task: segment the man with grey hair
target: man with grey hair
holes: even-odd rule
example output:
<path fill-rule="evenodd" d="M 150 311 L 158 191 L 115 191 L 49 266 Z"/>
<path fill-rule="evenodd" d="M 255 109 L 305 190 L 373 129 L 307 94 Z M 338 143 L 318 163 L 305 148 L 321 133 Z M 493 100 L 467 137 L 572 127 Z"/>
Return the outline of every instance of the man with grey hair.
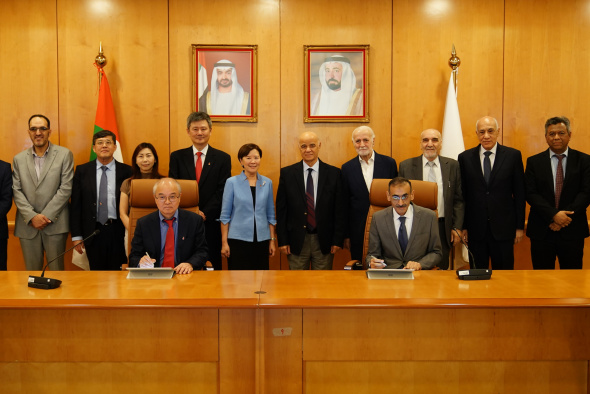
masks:
<path fill-rule="evenodd" d="M 181 194 L 181 188 L 178 182 L 171 178 L 162 178 L 154 185 L 153 193 L 158 210 L 139 219 L 136 228 L 132 242 L 132 247 L 129 257 L 129 267 L 151 268 L 156 267 L 171 267 L 179 274 L 187 274 L 196 269 L 202 269 L 207 261 L 208 253 L 207 244 L 205 238 L 205 229 L 202 217 L 193 212 L 179 209 Z"/>
<path fill-rule="evenodd" d="M 210 89 L 202 95 L 199 101 L 199 109 L 213 115 L 250 115 L 250 94 L 244 91 L 243 87 L 239 84 L 235 66 L 233 62 L 223 59 L 214 64 L 211 80 Z"/>
<path fill-rule="evenodd" d="M 478 146 L 465 151 L 459 155 L 458 161 L 460 165 L 465 212 L 463 236 L 473 254 L 471 264 L 477 268 L 488 268 L 490 257 L 493 269 L 514 269 L 514 244 L 520 242 L 524 233 L 525 211 L 525 198 L 524 171 L 521 152 L 515 149 L 498 144 L 497 140 L 500 133 L 497 120 L 489 115 L 476 121 L 476 134 L 480 142 Z"/>
<path fill-rule="evenodd" d="M 362 261 L 363 244 L 365 225 L 370 204 L 369 197 L 372 179 L 392 179 L 398 175 L 396 161 L 391 157 L 379 154 L 374 151 L 375 133 L 369 126 L 360 126 L 352 131 L 352 143 L 358 155 L 341 166 L 343 195 L 346 205 L 345 211 L 347 219 L 345 229 L 345 246 L 349 247 L 352 259 Z"/>
<path fill-rule="evenodd" d="M 221 247 L 221 232 L 218 220 L 220 216 L 223 193 L 226 180 L 231 176 L 231 157 L 226 153 L 212 147 L 208 144 L 212 131 L 212 123 L 208 114 L 204 112 L 192 112 L 187 119 L 187 133 L 194 144 L 190 147 L 172 152 L 170 158 L 169 177 L 177 179 L 197 180 L 199 188 L 199 214 L 204 219 L 208 246 L 210 255 L 209 259 L 215 270 L 222 270 Z"/>
<path fill-rule="evenodd" d="M 568 147 L 572 133 L 569 119 L 565 117 L 552 117 L 545 122 L 545 137 L 549 149 L 528 158 L 525 174 L 527 200 L 531 207 L 528 219 L 527 235 L 531 240 L 531 256 L 534 269 L 554 269 L 556 256 L 559 260 L 560 269 L 583 269 L 583 257 L 584 239 L 590 235 L 586 212 L 587 208 L 590 203 L 590 156 L 586 154 Z"/>
<path fill-rule="evenodd" d="M 349 58 L 339 55 L 334 55 L 326 58 L 319 68 L 319 77 L 321 88 L 312 101 L 310 109 L 311 115 L 322 116 L 338 116 L 363 115 L 363 89 L 357 88 L 356 77 L 351 67 Z"/>
<path fill-rule="evenodd" d="M 438 222 L 439 232 L 442 248 L 442 258 L 438 266 L 442 269 L 449 269 L 450 247 L 461 240 L 464 215 L 464 207 L 461 184 L 461 177 L 458 161 L 439 155 L 442 145 L 442 135 L 438 130 L 432 129 L 422 131 L 420 145 L 423 155 L 405 160 L 400 163 L 400 176 L 413 180 L 418 180 L 434 182 L 438 184 Z"/>

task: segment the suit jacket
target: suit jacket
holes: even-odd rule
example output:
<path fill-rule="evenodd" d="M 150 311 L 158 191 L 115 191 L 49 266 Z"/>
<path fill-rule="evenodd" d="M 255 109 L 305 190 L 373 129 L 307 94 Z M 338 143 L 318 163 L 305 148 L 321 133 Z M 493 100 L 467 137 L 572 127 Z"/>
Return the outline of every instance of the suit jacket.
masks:
<path fill-rule="evenodd" d="M 95 231 L 97 219 L 97 189 L 96 180 L 97 172 L 95 159 L 90 162 L 77 166 L 74 174 L 73 187 L 71 199 L 71 213 L 70 228 L 72 237 L 81 237 L 85 238 Z M 122 226 L 119 216 L 120 192 L 121 185 L 124 180 L 132 176 L 132 168 L 128 165 L 115 161 L 116 183 L 115 194 L 116 192 L 116 208 L 117 222 Z M 93 240 L 92 238 L 85 243 L 91 244 Z"/>
<path fill-rule="evenodd" d="M 569 225 L 558 232 L 563 238 L 584 238 L 590 236 L 587 219 L 586 210 L 590 202 L 590 155 L 569 148 L 565 172 L 565 176 L 558 210 L 555 206 L 554 184 L 549 149 L 528 158 L 525 174 L 526 188 L 526 198 L 531 207 L 528 219 L 527 236 L 533 239 L 544 239 L 551 231 L 548 226 L 553 220 L 553 216 L 560 210 L 573 211 L 572 221 Z"/>
<path fill-rule="evenodd" d="M 451 240 L 451 229 L 456 228 L 460 230 L 463 228 L 464 214 L 464 206 L 461 182 L 461 175 L 458 161 L 445 157 L 439 156 L 440 168 L 442 176 L 444 207 L 445 227 L 446 239 L 449 245 Z M 408 159 L 400 163 L 400 176 L 410 179 L 419 180 L 428 180 L 423 178 L 423 155 L 417 157 Z"/>
<path fill-rule="evenodd" d="M 369 236 L 369 246 L 366 261 L 368 267 L 372 258 L 383 259 L 388 268 L 402 268 L 410 261 L 415 261 L 421 264 L 423 269 L 431 269 L 441 261 L 442 251 L 438 229 L 438 221 L 435 213 L 429 209 L 412 204 L 414 209 L 413 223 L 405 253 L 403 254 L 398 240 L 393 219 L 393 206 L 388 207 L 373 214 Z"/>
<path fill-rule="evenodd" d="M 220 216 L 223 193 L 226 180 L 231 176 L 231 157 L 226 153 L 208 146 L 208 151 L 203 164 L 201 176 L 199 182 L 199 209 L 204 212 L 208 222 L 215 222 Z M 177 179 L 182 179 L 195 180 L 196 176 L 193 151 L 191 147 L 172 152 L 170 157 L 169 172 L 169 177 Z"/>
<path fill-rule="evenodd" d="M 514 240 L 516 229 L 524 229 L 525 213 L 525 199 L 524 170 L 521 153 L 515 149 L 498 144 L 495 159 L 491 173 L 489 186 L 485 182 L 479 155 L 479 145 L 460 154 L 458 159 L 461 171 L 461 177 L 465 207 L 465 213 L 464 228 L 468 230 L 469 239 L 484 240 L 488 219 L 490 224 L 491 232 L 496 240 Z"/>
<path fill-rule="evenodd" d="M 294 164 L 281 169 L 276 201 L 277 211 L 277 233 L 279 246 L 289 245 L 292 254 L 300 255 L 306 233 L 307 219 L 307 209 L 303 170 L 303 161 Z M 321 250 L 323 254 L 329 254 L 332 245 L 342 247 L 344 236 L 344 230 L 345 218 L 340 169 L 324 163 L 320 159 L 318 177 L 317 196 L 315 204 L 316 226 Z"/>
<path fill-rule="evenodd" d="M 202 269 L 207 261 L 208 251 L 205 235 L 204 223 L 201 216 L 193 212 L 180 209 L 178 211 L 178 234 L 176 234 L 175 251 L 175 266 L 185 262 L 190 263 L 194 269 Z M 134 236 L 132 240 L 131 251 L 129 255 L 129 267 L 138 267 L 140 259 L 147 253 L 155 260 L 154 267 L 161 267 L 160 255 L 162 247 L 161 242 L 160 222 L 159 211 L 156 211 L 138 219 Z"/>
<path fill-rule="evenodd" d="M 7 214 L 11 208 L 12 204 L 12 183 L 11 168 L 10 164 L 0 160 L 0 239 L 7 239 L 8 235 Z"/>
<path fill-rule="evenodd" d="M 356 254 L 358 259 L 362 253 L 365 225 L 370 204 L 369 195 L 370 191 L 366 185 L 358 156 L 355 157 L 341 166 L 342 184 L 345 206 L 344 213 L 346 211 L 345 238 L 350 238 L 351 242 L 351 253 Z M 396 161 L 391 157 L 379 154 L 374 151 L 374 166 L 373 179 L 394 179 L 398 174 Z"/>
<path fill-rule="evenodd" d="M 26 239 L 32 239 L 40 232 L 29 224 L 32 218 L 40 213 L 44 215 L 53 222 L 42 230 L 46 234 L 60 234 L 69 232 L 69 200 L 72 192 L 74 160 L 72 152 L 68 149 L 51 143 L 49 151 L 42 168 L 39 179 L 37 177 L 32 149 L 28 149 L 16 155 L 13 161 L 13 187 L 14 199 L 17 210 L 15 221 L 15 236 Z"/>

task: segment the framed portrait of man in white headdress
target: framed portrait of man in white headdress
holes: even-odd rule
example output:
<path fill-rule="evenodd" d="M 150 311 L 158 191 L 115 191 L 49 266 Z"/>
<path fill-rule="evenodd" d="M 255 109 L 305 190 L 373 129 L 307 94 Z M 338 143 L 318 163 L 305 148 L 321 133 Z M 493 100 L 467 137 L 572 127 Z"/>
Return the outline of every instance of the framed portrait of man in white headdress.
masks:
<path fill-rule="evenodd" d="M 207 112 L 213 121 L 230 122 L 257 122 L 257 45 L 199 45 L 193 44 L 193 107 L 195 111 Z"/>
<path fill-rule="evenodd" d="M 369 45 L 345 46 L 317 46 L 305 45 L 304 50 L 305 85 L 304 122 L 369 122 L 368 89 L 368 65 Z"/>

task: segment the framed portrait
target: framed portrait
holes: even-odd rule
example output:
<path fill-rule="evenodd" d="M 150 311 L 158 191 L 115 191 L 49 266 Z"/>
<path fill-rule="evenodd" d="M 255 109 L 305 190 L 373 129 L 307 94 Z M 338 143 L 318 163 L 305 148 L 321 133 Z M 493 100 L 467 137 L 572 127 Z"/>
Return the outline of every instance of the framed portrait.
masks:
<path fill-rule="evenodd" d="M 193 56 L 193 108 L 197 111 L 207 112 L 213 121 L 228 122 L 257 122 L 257 45 L 202 45 L 192 44 Z"/>
<path fill-rule="evenodd" d="M 305 93 L 304 122 L 369 122 L 368 83 L 368 65 L 369 45 L 343 46 L 316 46 L 304 45 Z"/>

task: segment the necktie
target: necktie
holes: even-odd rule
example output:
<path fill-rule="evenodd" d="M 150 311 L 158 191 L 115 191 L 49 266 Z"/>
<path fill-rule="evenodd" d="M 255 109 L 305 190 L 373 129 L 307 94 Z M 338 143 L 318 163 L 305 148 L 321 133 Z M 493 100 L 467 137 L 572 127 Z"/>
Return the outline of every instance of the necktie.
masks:
<path fill-rule="evenodd" d="M 197 152 L 197 158 L 195 168 L 196 174 L 196 178 L 197 184 L 199 181 L 201 176 L 202 170 L 202 159 L 201 161 L 202 152 Z"/>
<path fill-rule="evenodd" d="M 171 219 L 164 219 L 164 222 L 168 225 L 168 229 L 166 235 L 164 255 L 164 258 L 162 263 L 162 267 L 170 267 L 174 268 L 174 262 L 175 240 L 173 224 L 176 218 Z"/>
<path fill-rule="evenodd" d="M 307 218 L 308 231 L 314 231 L 316 227 L 315 209 L 314 202 L 314 188 L 313 179 L 312 175 L 313 169 L 309 168 L 308 173 L 306 189 Z"/>
<path fill-rule="evenodd" d="M 405 223 L 406 217 L 402 216 L 399 217 L 400 223 L 400 225 L 398 235 L 398 240 L 403 254 L 405 254 L 406 249 L 408 241 L 408 237 L 406 228 Z"/>
<path fill-rule="evenodd" d="M 430 168 L 428 175 L 428 181 L 431 182 L 437 182 L 436 174 L 434 170 L 434 167 L 437 165 L 433 162 L 430 162 L 430 160 L 427 164 Z"/>
<path fill-rule="evenodd" d="M 484 152 L 484 156 L 485 155 L 483 164 L 484 174 L 484 178 L 486 182 L 486 184 L 490 184 L 489 183 L 491 172 L 491 165 L 490 156 L 492 153 L 491 151 L 488 151 Z"/>
<path fill-rule="evenodd" d="M 103 172 L 101 176 L 99 187 L 99 196 L 98 217 L 98 221 L 103 225 L 107 222 L 108 218 L 108 184 L 106 172 L 107 168 L 104 164 L 101 168 Z"/>
<path fill-rule="evenodd" d="M 558 159 L 558 163 L 556 171 L 555 188 L 555 206 L 557 210 L 559 207 L 560 197 L 562 190 L 563 186 L 564 176 L 563 170 L 562 161 L 565 155 L 561 154 L 557 154 L 554 156 Z"/>

